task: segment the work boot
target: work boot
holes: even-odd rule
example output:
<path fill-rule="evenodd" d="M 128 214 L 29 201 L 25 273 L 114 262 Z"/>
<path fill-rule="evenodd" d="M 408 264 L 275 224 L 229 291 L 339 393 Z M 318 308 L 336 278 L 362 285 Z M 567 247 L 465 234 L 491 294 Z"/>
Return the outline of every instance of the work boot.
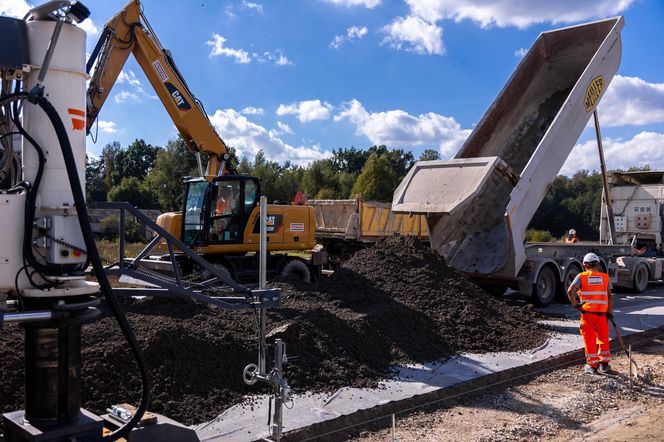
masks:
<path fill-rule="evenodd" d="M 607 362 L 601 362 L 599 367 L 599 371 L 602 373 L 607 373 L 611 371 L 611 367 L 609 363 Z"/>
<path fill-rule="evenodd" d="M 584 373 L 594 375 L 598 373 L 596 368 L 590 365 L 586 364 L 583 369 Z"/>

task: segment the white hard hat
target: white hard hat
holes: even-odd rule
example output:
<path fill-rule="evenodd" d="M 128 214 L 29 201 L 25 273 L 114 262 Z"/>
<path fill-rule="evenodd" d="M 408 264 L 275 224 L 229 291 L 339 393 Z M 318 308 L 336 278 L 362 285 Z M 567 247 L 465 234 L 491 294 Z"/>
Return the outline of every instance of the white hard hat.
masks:
<path fill-rule="evenodd" d="M 583 261 L 584 264 L 589 263 L 587 264 L 598 263 L 600 262 L 600 258 L 594 253 L 589 253 L 584 256 Z"/>
<path fill-rule="evenodd" d="M 569 233 L 570 237 L 572 235 L 576 235 L 576 230 L 574 229 L 570 229 L 568 233 Z"/>

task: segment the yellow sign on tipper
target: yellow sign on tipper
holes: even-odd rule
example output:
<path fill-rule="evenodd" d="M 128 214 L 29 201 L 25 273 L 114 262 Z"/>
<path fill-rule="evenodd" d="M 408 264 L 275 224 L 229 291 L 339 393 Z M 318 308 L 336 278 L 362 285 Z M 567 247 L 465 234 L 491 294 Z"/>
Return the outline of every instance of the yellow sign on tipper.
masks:
<path fill-rule="evenodd" d="M 585 92 L 584 104 L 587 113 L 594 109 L 595 105 L 596 105 L 603 90 L 605 84 L 603 76 L 599 75 L 591 81 Z"/>

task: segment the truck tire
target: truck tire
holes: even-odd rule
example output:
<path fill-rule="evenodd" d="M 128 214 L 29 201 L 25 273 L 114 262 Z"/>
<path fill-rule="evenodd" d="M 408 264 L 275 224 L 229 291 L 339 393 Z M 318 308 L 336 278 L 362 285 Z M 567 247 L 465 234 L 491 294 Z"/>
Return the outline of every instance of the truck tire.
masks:
<path fill-rule="evenodd" d="M 649 279 L 649 273 L 648 269 L 646 265 L 642 263 L 637 266 L 634 273 L 633 280 L 633 290 L 638 293 L 642 293 L 647 288 Z"/>
<path fill-rule="evenodd" d="M 573 281 L 576 277 L 582 270 L 577 264 L 572 263 L 567 266 L 562 283 L 558 288 L 557 293 L 557 301 L 561 303 L 569 303 L 569 299 L 567 296 L 567 290 Z"/>
<path fill-rule="evenodd" d="M 556 295 L 556 290 L 557 286 L 556 281 L 557 279 L 555 273 L 548 265 L 541 268 L 537 276 L 533 289 L 533 301 L 535 305 L 542 307 L 549 305 L 554 299 Z"/>
<path fill-rule="evenodd" d="M 296 259 L 291 259 L 283 267 L 281 272 L 281 276 L 285 278 L 290 276 L 294 276 L 300 279 L 302 282 L 309 283 L 311 282 L 311 278 L 310 271 L 307 265 L 303 261 Z"/>

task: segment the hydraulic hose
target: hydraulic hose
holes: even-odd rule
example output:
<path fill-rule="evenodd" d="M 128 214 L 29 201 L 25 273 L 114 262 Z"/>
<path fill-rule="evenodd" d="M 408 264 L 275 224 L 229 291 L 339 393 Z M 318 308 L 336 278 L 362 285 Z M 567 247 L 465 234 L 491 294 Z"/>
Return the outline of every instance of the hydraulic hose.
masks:
<path fill-rule="evenodd" d="M 134 355 L 138 364 L 142 385 L 141 400 L 134 416 L 124 425 L 103 439 L 105 441 L 112 441 L 122 438 L 126 438 L 131 430 L 138 425 L 146 410 L 150 399 L 151 382 L 149 376 L 146 358 L 131 327 L 121 306 L 113 295 L 111 286 L 105 273 L 96 245 L 90 223 L 84 196 L 76 165 L 74 154 L 64 125 L 58 113 L 51 103 L 43 95 L 29 97 L 28 92 L 21 92 L 5 99 L 28 99 L 42 109 L 49 119 L 56 133 L 62 152 L 82 233 L 90 261 L 92 265 L 101 290 L 114 316 Z"/>

